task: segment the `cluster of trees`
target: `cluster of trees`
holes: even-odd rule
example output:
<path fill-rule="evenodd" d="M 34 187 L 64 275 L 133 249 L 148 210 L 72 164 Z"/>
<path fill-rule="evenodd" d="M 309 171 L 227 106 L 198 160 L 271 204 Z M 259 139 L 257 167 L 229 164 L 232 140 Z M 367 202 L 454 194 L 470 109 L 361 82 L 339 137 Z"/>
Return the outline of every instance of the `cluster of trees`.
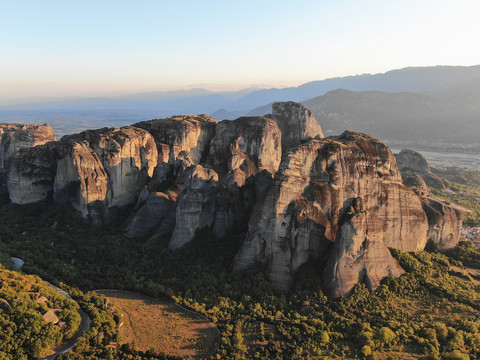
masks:
<path fill-rule="evenodd" d="M 74 336 L 81 322 L 77 304 L 58 293 L 36 276 L 22 274 L 16 271 L 8 270 L 7 267 L 11 267 L 9 259 L 5 254 L 0 254 L 0 359 L 29 359 L 38 357 L 49 351 L 53 345 L 65 340 L 68 340 Z M 64 328 L 47 321 L 42 316 L 51 309 L 55 309 L 59 321 L 65 324 Z"/>
<path fill-rule="evenodd" d="M 97 288 L 112 288 L 138 291 L 151 296 L 165 296 L 209 318 L 220 330 L 218 357 L 225 359 L 300 359 L 331 358 L 374 359 L 381 354 L 392 359 L 409 357 L 428 359 L 480 359 L 480 325 L 476 322 L 480 309 L 480 290 L 469 272 L 457 270 L 465 266 L 480 268 L 480 252 L 468 243 L 462 243 L 455 249 L 442 253 L 430 246 L 430 252 L 408 253 L 392 249 L 392 254 L 407 272 L 401 278 L 389 278 L 375 291 L 370 291 L 362 284 L 357 285 L 350 295 L 336 301 L 327 299 L 321 290 L 320 274 L 314 265 L 305 266 L 299 273 L 296 288 L 288 294 L 276 294 L 263 276 L 263 269 L 254 269 L 236 274 L 230 273 L 230 265 L 247 230 L 240 225 L 222 240 L 215 240 L 208 230 L 200 231 L 193 242 L 174 252 L 167 248 L 168 238 L 135 240 L 125 239 L 115 226 L 105 230 L 92 229 L 68 208 L 43 208 L 39 205 L 27 206 L 6 205 L 0 208 L 0 248 L 27 261 L 25 269 L 57 283 L 62 281 L 85 291 Z M 63 356 L 64 359 L 150 359 L 167 357 L 150 352 L 142 353 L 128 346 L 113 348 L 107 346 L 118 341 L 119 315 L 106 305 L 100 295 L 71 288 L 67 289 L 94 321 L 91 330 L 85 334 L 74 351 Z"/>

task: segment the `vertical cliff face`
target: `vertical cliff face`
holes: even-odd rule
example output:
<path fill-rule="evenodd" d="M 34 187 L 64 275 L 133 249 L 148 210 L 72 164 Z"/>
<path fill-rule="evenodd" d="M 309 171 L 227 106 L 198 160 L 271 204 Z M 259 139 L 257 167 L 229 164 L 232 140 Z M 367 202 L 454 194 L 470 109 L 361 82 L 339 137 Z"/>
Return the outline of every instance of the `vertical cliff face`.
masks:
<path fill-rule="evenodd" d="M 60 143 L 57 148 L 62 150 L 58 155 L 56 162 L 56 171 L 53 186 L 54 199 L 61 203 L 70 201 L 75 209 L 79 211 L 83 217 L 87 217 L 89 213 L 88 205 L 97 202 L 103 202 L 106 198 L 108 183 L 108 175 L 97 153 L 83 142 L 71 142 L 69 143 Z"/>
<path fill-rule="evenodd" d="M 10 160 L 7 178 L 7 183 L 10 201 L 14 203 L 25 204 L 32 203 L 45 200 L 53 195 L 53 185 L 56 169 L 56 150 L 52 143 L 48 143 L 40 146 L 20 149 L 16 155 Z"/>
<path fill-rule="evenodd" d="M 450 248 L 455 246 L 460 240 L 460 232 L 465 214 L 467 211 L 463 208 L 458 206 L 445 204 L 441 200 L 432 198 L 424 197 L 422 200 L 423 207 L 427 215 L 429 225 L 428 238 L 431 239 L 442 248 Z"/>
<path fill-rule="evenodd" d="M 93 209 L 103 208 L 102 213 L 108 218 L 108 209 L 134 203 L 157 163 L 158 153 L 153 137 L 145 130 L 129 127 L 118 129 L 102 129 L 65 137 L 60 141 L 20 151 L 10 166 L 9 185 L 11 202 L 28 203 L 46 199 L 50 193 L 57 202 L 69 201 L 83 216 L 88 216 Z"/>
<path fill-rule="evenodd" d="M 217 125 L 215 136 L 212 140 L 209 153 L 206 160 L 206 166 L 211 167 L 217 171 L 221 178 L 215 192 L 213 233 L 219 238 L 225 235 L 232 227 L 236 223 L 240 221 L 247 221 L 256 199 L 255 189 L 256 175 L 260 173 L 267 177 L 272 176 L 277 170 L 282 156 L 281 141 L 282 134 L 276 123 L 270 119 L 263 117 L 243 117 L 233 121 L 223 121 Z"/>
<path fill-rule="evenodd" d="M 35 124 L 31 125 L 15 124 L 9 124 L 5 123 L 0 125 L 0 196 L 8 195 L 7 180 L 7 174 L 9 167 L 10 160 L 18 153 L 20 149 L 33 147 L 38 145 L 42 145 L 50 141 L 55 141 L 56 139 L 52 128 L 47 124 L 41 125 Z"/>
<path fill-rule="evenodd" d="M 402 185 L 394 156 L 384 144 L 373 138 L 359 133 L 347 132 L 334 139 L 312 140 L 289 151 L 282 161 L 273 185 L 263 198 L 258 201 L 250 221 L 246 240 L 235 260 L 234 269 L 241 270 L 259 262 L 267 266 L 267 275 L 278 289 L 286 290 L 291 287 L 295 271 L 308 261 L 324 261 L 329 254 L 334 243 L 337 249 L 332 253 L 342 257 L 330 260 L 338 278 L 346 277 L 341 272 L 354 252 L 344 246 L 353 243 L 357 249 L 364 240 L 363 234 L 367 234 L 371 244 L 388 261 L 389 265 L 378 263 L 379 267 L 387 266 L 394 273 L 395 265 L 384 251 L 389 246 L 409 251 L 422 250 L 427 240 L 428 223 L 420 199 L 412 190 Z M 357 203 L 361 203 L 362 222 L 355 221 L 345 226 L 348 215 Z M 377 284 L 374 274 L 382 275 L 386 272 L 370 269 L 368 283 Z M 331 287 L 330 294 L 335 296 L 351 289 L 343 285 L 342 290 Z M 366 258 L 360 258 L 358 268 L 365 266 Z M 343 240 L 337 244 L 338 239 Z"/>
<path fill-rule="evenodd" d="M 199 163 L 203 160 L 208 152 L 208 148 L 211 140 L 214 135 L 217 121 L 208 115 L 203 114 L 201 115 L 192 115 L 176 116 L 166 119 L 157 119 L 138 123 L 132 126 L 148 131 L 154 138 L 159 151 L 158 157 L 160 162 L 167 163 L 174 163 L 176 159 L 188 160 L 190 164 Z"/>
<path fill-rule="evenodd" d="M 378 288 L 381 280 L 388 276 L 399 277 L 405 272 L 393 258 L 388 248 L 379 233 L 370 234 L 367 215 L 360 201 L 354 201 L 352 207 L 345 213 L 340 225 L 332 251 L 328 259 L 323 277 L 325 291 L 330 296 L 336 298 L 348 293 L 357 283 L 365 283 L 369 289 Z"/>
<path fill-rule="evenodd" d="M 445 185 L 441 179 L 430 171 L 430 168 L 424 156 L 417 152 L 409 149 L 404 149 L 399 154 L 395 155 L 397 160 L 398 166 L 401 172 L 403 181 L 405 185 L 415 188 L 428 194 L 430 193 L 428 186 L 439 189 L 444 189 Z"/>
<path fill-rule="evenodd" d="M 360 281 L 374 290 L 386 276 L 399 276 L 404 272 L 389 253 L 389 247 L 410 251 L 422 251 L 429 237 L 443 247 L 451 247 L 457 243 L 464 210 L 424 195 L 436 180 L 423 159 L 414 153 L 402 152 L 396 158 L 382 142 L 367 135 L 348 131 L 337 137 L 323 138 L 322 130 L 309 110 L 294 102 L 274 103 L 272 119 L 261 117 L 243 117 L 233 121 L 218 122 L 206 115 L 189 115 L 148 121 L 119 129 L 101 129 L 64 137 L 59 141 L 21 149 L 8 158 L 8 186 L 11 200 L 19 204 L 49 199 L 59 202 L 70 202 L 84 216 L 99 224 L 115 220 L 118 209 L 129 209 L 130 215 L 124 225 L 127 236 L 131 238 L 170 234 L 169 248 L 178 249 L 193 240 L 198 229 L 210 228 L 216 237 L 222 238 L 239 222 L 248 223 L 248 231 L 243 244 L 234 261 L 233 269 L 239 271 L 261 263 L 277 290 L 290 290 L 296 271 L 307 262 L 315 262 L 323 277 L 324 289 L 329 296 L 336 297 L 346 294 Z"/>
<path fill-rule="evenodd" d="M 324 136 L 320 125 L 316 120 L 312 112 L 299 103 L 293 102 L 275 102 L 272 106 L 272 118 L 278 125 L 282 134 L 282 147 L 284 151 L 301 144 L 302 141 L 311 138 L 323 138 Z"/>
<path fill-rule="evenodd" d="M 428 219 L 429 226 L 428 237 L 443 248 L 447 248 L 455 246 L 458 242 L 461 228 L 466 210 L 460 207 L 453 205 L 445 204 L 442 200 L 428 197 L 422 195 L 422 204 Z M 419 153 L 415 151 L 404 149 L 399 154 L 395 155 L 402 175 L 403 183 L 421 193 L 427 195 L 431 195 L 430 187 L 437 189 L 445 189 L 445 185 L 439 177 L 432 173 L 426 159 Z"/>
<path fill-rule="evenodd" d="M 215 127 L 215 135 L 212 140 L 210 146 L 209 153 L 206 160 L 206 165 L 214 169 L 220 174 L 231 172 L 237 173 L 241 171 L 245 175 L 239 181 L 243 184 L 245 179 L 259 171 L 266 170 L 273 174 L 277 171 L 281 158 L 281 133 L 276 123 L 270 119 L 263 117 L 243 117 L 233 121 L 224 120 Z"/>

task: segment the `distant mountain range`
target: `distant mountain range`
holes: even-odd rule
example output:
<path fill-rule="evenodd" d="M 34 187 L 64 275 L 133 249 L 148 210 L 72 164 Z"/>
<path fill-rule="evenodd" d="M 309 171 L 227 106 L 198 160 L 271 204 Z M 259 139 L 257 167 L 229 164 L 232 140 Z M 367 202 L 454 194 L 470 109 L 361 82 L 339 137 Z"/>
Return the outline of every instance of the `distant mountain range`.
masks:
<path fill-rule="evenodd" d="M 383 139 L 413 140 L 417 141 L 480 142 L 480 128 L 477 124 L 480 119 L 480 65 L 464 67 L 459 66 L 411 67 L 378 74 L 368 74 L 334 78 L 310 82 L 297 87 L 265 89 L 252 88 L 228 92 L 213 92 L 202 88 L 187 90 L 142 93 L 110 98 L 95 98 L 23 104 L 0 107 L 0 121 L 15 121 L 50 122 L 59 135 L 92 127 L 118 126 L 136 121 L 188 113 L 196 114 L 207 113 L 219 120 L 237 118 L 244 115 L 261 115 L 271 112 L 271 102 L 289 100 L 302 102 L 313 111 L 327 135 L 349 129 L 366 132 Z"/>

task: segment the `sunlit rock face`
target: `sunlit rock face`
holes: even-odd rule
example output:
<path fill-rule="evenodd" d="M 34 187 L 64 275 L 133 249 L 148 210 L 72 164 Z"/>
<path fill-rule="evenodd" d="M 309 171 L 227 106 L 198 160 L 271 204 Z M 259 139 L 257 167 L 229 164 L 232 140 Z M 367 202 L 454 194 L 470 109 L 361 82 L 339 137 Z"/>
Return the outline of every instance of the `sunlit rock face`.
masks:
<path fill-rule="evenodd" d="M 347 295 L 359 281 L 374 289 L 388 276 L 400 276 L 404 271 L 390 254 L 389 247 L 410 251 L 421 251 L 430 237 L 442 247 L 452 247 L 457 243 L 464 210 L 427 196 L 434 181 L 425 160 L 413 153 L 400 153 L 396 158 L 384 143 L 368 135 L 346 130 L 341 136 L 324 138 L 321 128 L 309 110 L 296 102 L 274 103 L 272 117 L 243 117 L 236 120 L 218 122 L 207 115 L 188 115 L 148 121 L 117 129 L 104 128 L 64 137 L 59 141 L 21 149 L 8 159 L 7 183 L 11 202 L 28 203 L 47 200 L 59 203 L 70 202 L 79 213 L 95 224 L 104 225 L 124 218 L 123 228 L 127 237 L 152 240 L 169 236 L 169 248 L 175 250 L 189 244 L 200 230 L 208 229 L 215 238 L 225 238 L 236 225 L 249 225 L 244 241 L 232 264 L 233 271 L 241 271 L 260 264 L 277 290 L 287 291 L 293 287 L 298 268 L 313 262 L 323 281 L 323 289 L 329 297 Z"/>
<path fill-rule="evenodd" d="M 40 125 L 38 124 L 29 125 L 4 123 L 0 125 L 0 197 L 8 198 L 7 176 L 10 160 L 17 154 L 20 149 L 33 147 L 38 145 L 42 145 L 50 141 L 55 141 L 56 138 L 52 128 L 47 124 Z"/>
<path fill-rule="evenodd" d="M 424 197 L 422 200 L 423 207 L 427 215 L 429 225 L 428 238 L 431 239 L 442 248 L 450 248 L 455 246 L 460 240 L 460 232 L 465 214 L 467 213 L 467 210 L 461 207 L 449 204 L 445 204 L 442 200 L 433 198 Z"/>
<path fill-rule="evenodd" d="M 395 154 L 402 177 L 403 183 L 412 188 L 418 193 L 426 196 L 422 196 L 422 204 L 428 218 L 429 227 L 428 238 L 431 239 L 441 247 L 446 248 L 452 247 L 456 245 L 460 238 L 460 231 L 466 210 L 458 206 L 444 203 L 443 200 L 427 197 L 432 195 L 429 187 L 436 189 L 446 189 L 445 185 L 439 177 L 432 173 L 426 159 L 418 152 L 406 149 L 396 155 Z"/>
<path fill-rule="evenodd" d="M 201 115 L 190 115 L 176 116 L 165 119 L 157 119 L 138 123 L 132 126 L 148 131 L 154 137 L 159 153 L 158 158 L 160 163 L 168 163 L 172 164 L 178 159 L 185 160 L 192 164 L 200 163 L 205 157 L 209 149 L 210 142 L 215 133 L 215 128 L 218 121 L 207 115 L 203 114 Z"/>
<path fill-rule="evenodd" d="M 299 267 L 309 261 L 329 261 L 338 278 L 342 278 L 342 271 L 348 268 L 348 260 L 356 253 L 358 273 L 363 273 L 368 257 L 358 255 L 357 250 L 366 238 L 376 252 L 383 254 L 383 260 L 379 259 L 377 270 L 371 269 L 365 276 L 370 277 L 368 281 L 374 287 L 389 270 L 379 271 L 380 268 L 390 269 L 392 274 L 399 274 L 393 260 L 385 250 L 389 247 L 410 251 L 422 250 L 427 242 L 428 222 L 419 197 L 410 189 L 402 184 L 395 158 L 391 152 L 383 143 L 369 136 L 352 132 L 346 132 L 339 137 L 332 139 L 314 139 L 289 151 L 284 157 L 271 188 L 256 204 L 249 223 L 249 228 L 244 245 L 235 259 L 234 270 L 241 270 L 260 262 L 267 266 L 267 274 L 277 289 L 288 290 L 292 285 L 295 272 Z M 361 223 L 350 218 L 350 225 L 344 225 L 353 206 L 361 202 Z M 330 294 L 334 296 L 347 292 L 352 288 L 343 281 L 340 289 L 330 284 Z"/>
<path fill-rule="evenodd" d="M 323 138 L 324 136 L 320 125 L 316 120 L 312 112 L 299 103 L 293 102 L 275 102 L 272 106 L 272 118 L 278 125 L 282 134 L 282 147 L 284 151 L 301 144 L 303 140 L 311 138 Z"/>
<path fill-rule="evenodd" d="M 20 151 L 10 166 L 9 184 L 11 201 L 17 203 L 29 203 L 47 199 L 50 194 L 56 202 L 70 201 L 75 208 L 85 217 L 90 215 L 91 209 L 101 207 L 104 214 L 111 208 L 133 204 L 147 181 L 158 161 L 158 152 L 153 138 L 146 130 L 130 127 L 125 127 L 120 129 L 101 129 L 64 137 L 61 141 L 54 142 Z"/>
<path fill-rule="evenodd" d="M 426 194 L 430 194 L 429 186 L 438 189 L 444 189 L 445 185 L 441 179 L 430 171 L 430 168 L 427 161 L 424 156 L 417 152 L 409 149 L 403 149 L 400 153 L 395 155 L 397 160 L 398 166 L 401 173 L 404 184 L 410 187 L 418 189 Z"/>

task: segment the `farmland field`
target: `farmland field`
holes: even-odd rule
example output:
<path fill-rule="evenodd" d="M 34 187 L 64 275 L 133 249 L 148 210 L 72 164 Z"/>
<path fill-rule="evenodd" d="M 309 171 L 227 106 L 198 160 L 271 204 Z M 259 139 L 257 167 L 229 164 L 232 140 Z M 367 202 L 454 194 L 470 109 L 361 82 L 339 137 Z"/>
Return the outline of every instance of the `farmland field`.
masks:
<path fill-rule="evenodd" d="M 113 290 L 101 290 L 97 293 L 104 294 L 112 305 L 120 310 L 123 314 L 122 324 L 120 330 L 124 338 L 123 343 L 133 343 L 136 348 L 143 351 L 150 350 L 164 354 L 182 357 L 204 358 L 213 355 L 215 351 L 215 345 L 218 338 L 218 331 L 214 324 L 195 314 L 181 308 L 169 301 L 152 298 L 139 294 L 130 292 Z"/>

